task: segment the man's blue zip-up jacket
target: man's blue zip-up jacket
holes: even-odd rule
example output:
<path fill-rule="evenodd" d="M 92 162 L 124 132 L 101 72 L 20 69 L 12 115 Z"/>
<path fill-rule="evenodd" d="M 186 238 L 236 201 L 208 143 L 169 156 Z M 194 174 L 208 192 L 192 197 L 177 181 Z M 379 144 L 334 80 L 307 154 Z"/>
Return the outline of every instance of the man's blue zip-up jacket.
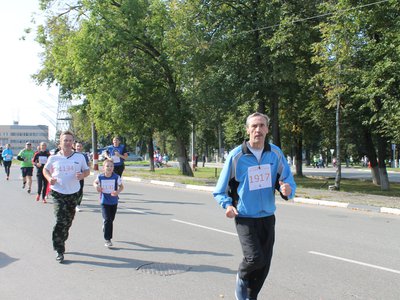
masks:
<path fill-rule="evenodd" d="M 282 196 L 286 200 L 294 197 L 296 189 L 296 185 L 289 166 L 280 148 L 272 144 L 266 143 L 259 163 L 248 147 L 245 141 L 242 145 L 237 147 L 230 152 L 225 163 L 213 194 L 214 197 L 221 207 L 225 209 L 228 205 L 235 205 L 240 217 L 258 218 L 273 215 L 276 209 L 275 200 L 275 189 L 279 190 L 279 181 L 283 181 L 291 186 L 291 194 L 287 197 Z M 257 173 L 257 169 L 264 170 Z"/>

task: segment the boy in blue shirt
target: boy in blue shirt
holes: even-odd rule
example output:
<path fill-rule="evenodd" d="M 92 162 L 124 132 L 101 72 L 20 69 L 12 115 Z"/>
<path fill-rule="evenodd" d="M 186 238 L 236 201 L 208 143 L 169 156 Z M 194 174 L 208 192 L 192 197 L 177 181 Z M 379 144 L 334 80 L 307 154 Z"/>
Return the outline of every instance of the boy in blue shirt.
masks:
<path fill-rule="evenodd" d="M 103 224 L 103 228 L 105 243 L 105 247 L 112 247 L 113 245 L 111 241 L 113 234 L 113 223 L 117 210 L 119 194 L 124 188 L 122 183 L 121 178 L 118 174 L 114 173 L 114 161 L 108 159 L 103 162 L 103 169 L 104 173 L 98 175 L 93 184 L 96 189 L 100 194 L 100 200 L 102 208 Z"/>

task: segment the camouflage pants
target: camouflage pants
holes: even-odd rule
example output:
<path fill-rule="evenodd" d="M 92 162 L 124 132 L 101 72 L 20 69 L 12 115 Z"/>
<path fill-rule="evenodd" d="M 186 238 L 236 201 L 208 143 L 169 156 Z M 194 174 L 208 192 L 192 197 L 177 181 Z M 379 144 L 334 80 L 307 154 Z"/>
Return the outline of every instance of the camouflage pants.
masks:
<path fill-rule="evenodd" d="M 53 229 L 52 237 L 53 245 L 53 249 L 59 253 L 65 253 L 65 241 L 67 240 L 69 233 L 69 228 L 71 227 L 75 214 L 75 210 L 77 202 L 79 195 L 78 193 L 70 194 L 62 194 L 52 190 L 51 194 L 53 198 L 54 206 L 54 212 L 56 219 L 56 223 Z"/>

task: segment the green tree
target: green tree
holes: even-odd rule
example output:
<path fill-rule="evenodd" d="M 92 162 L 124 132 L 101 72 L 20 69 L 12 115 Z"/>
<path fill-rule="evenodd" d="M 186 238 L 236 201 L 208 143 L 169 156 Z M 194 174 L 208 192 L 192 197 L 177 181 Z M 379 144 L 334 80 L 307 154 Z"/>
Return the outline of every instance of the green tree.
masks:
<path fill-rule="evenodd" d="M 174 25 L 169 15 L 169 8 L 165 1 L 128 1 L 124 2 L 82 1 L 73 6 L 62 15 L 74 17 L 75 23 L 68 27 L 68 21 L 62 34 L 67 33 L 66 37 L 51 30 L 52 26 L 51 22 L 58 22 L 59 16 L 52 17 L 47 24 L 48 35 L 41 35 L 42 45 L 47 46 L 45 60 L 50 66 L 39 75 L 51 81 L 56 80 L 64 86 L 67 82 L 63 76 L 70 68 L 71 76 L 80 79 L 78 83 L 72 87 L 71 91 L 85 95 L 90 103 L 93 119 L 100 131 L 104 131 L 106 127 L 115 132 L 126 132 L 128 125 L 134 131 L 143 130 L 149 136 L 158 128 L 169 131 L 176 139 L 178 160 L 183 174 L 193 175 L 187 162 L 186 145 L 188 140 L 191 115 L 188 102 L 183 95 L 180 83 L 185 63 L 177 59 L 179 50 L 174 48 L 174 40 L 167 33 Z M 63 65 L 60 59 L 51 61 L 56 48 L 69 48 L 73 52 L 70 63 Z M 53 68 L 59 68 L 60 72 L 54 77 Z M 50 10 L 49 6 L 54 1 L 42 1 L 47 3 L 46 9 Z M 58 43 L 58 39 L 63 39 L 64 44 Z M 134 119 L 129 113 L 134 113 Z"/>
<path fill-rule="evenodd" d="M 398 70 L 392 69 L 397 65 L 398 51 L 394 50 L 393 43 L 398 44 L 398 23 L 397 18 L 399 10 L 396 1 L 388 1 L 381 3 L 368 4 L 363 1 L 339 1 L 335 4 L 326 3 L 323 8 L 323 12 L 331 12 L 328 21 L 320 24 L 323 35 L 323 41 L 316 47 L 318 55 L 315 60 L 322 65 L 320 76 L 324 83 L 328 106 L 332 105 L 339 99 L 344 118 L 351 119 L 345 129 L 350 130 L 358 126 L 362 127 L 365 139 L 364 143 L 371 163 L 374 181 L 381 185 L 382 190 L 390 189 L 386 169 L 385 160 L 387 156 L 388 140 L 393 136 L 388 129 L 386 120 L 392 121 L 396 113 L 391 114 L 387 108 L 393 107 L 393 103 L 398 101 Z M 376 158 L 374 140 L 378 146 L 378 161 Z M 393 71 L 395 75 L 393 81 Z"/>

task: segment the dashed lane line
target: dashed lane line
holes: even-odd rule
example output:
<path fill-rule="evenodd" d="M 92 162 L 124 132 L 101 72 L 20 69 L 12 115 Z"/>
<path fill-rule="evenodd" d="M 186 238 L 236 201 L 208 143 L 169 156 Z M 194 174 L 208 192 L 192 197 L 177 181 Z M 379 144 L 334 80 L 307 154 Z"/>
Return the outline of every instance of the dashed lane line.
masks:
<path fill-rule="evenodd" d="M 322 253 L 313 251 L 309 251 L 310 254 L 312 254 L 326 257 L 330 258 L 347 262 L 364 266 L 381 270 L 394 273 L 396 274 L 400 274 L 400 271 L 388 268 L 375 265 L 362 262 L 350 259 L 340 257 Z"/>
<path fill-rule="evenodd" d="M 239 236 L 235 233 L 234 233 L 218 229 L 201 225 L 199 224 L 192 223 L 180 220 L 175 219 L 171 219 L 172 221 L 188 225 L 196 227 L 205 229 L 222 233 L 235 236 Z"/>

